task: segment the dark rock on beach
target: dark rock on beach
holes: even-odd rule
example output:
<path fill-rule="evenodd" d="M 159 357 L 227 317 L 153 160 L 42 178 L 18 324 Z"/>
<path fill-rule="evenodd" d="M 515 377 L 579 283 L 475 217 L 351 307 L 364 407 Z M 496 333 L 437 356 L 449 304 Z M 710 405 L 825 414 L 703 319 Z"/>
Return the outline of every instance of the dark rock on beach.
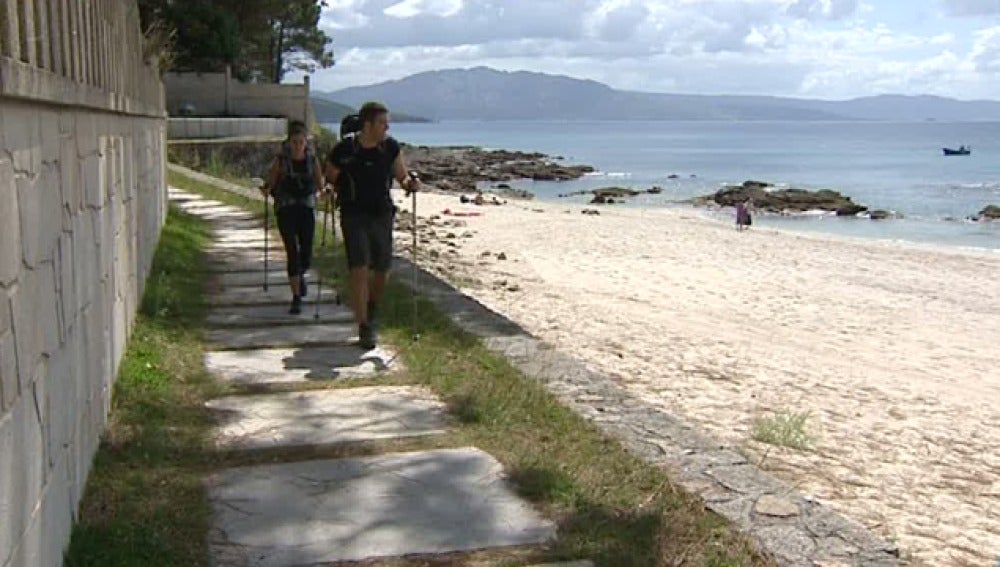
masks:
<path fill-rule="evenodd" d="M 996 205 L 988 205 L 977 214 L 973 219 L 977 221 L 996 221 L 1000 220 L 1000 206 Z"/>
<path fill-rule="evenodd" d="M 862 205 L 854 204 L 855 205 L 847 206 L 843 207 L 836 210 L 836 216 L 855 216 L 866 211 L 868 208 Z"/>
<path fill-rule="evenodd" d="M 478 182 L 503 182 L 521 179 L 548 180 L 557 181 L 575 179 L 595 170 L 589 165 L 565 165 L 544 154 L 502 150 L 487 150 L 471 146 L 454 146 L 436 147 L 403 145 L 409 167 L 420 172 L 422 179 L 439 190 L 447 192 L 474 192 Z M 508 185 L 502 194 L 515 198 L 532 198 L 527 191 L 512 189 Z"/>
<path fill-rule="evenodd" d="M 623 187 L 613 186 L 587 190 L 583 190 L 559 195 L 559 197 L 568 197 L 580 195 L 592 195 L 591 204 L 612 204 L 622 202 L 629 197 L 634 197 L 643 193 L 654 194 L 662 193 L 663 188 L 656 186 L 643 191 Z"/>
<path fill-rule="evenodd" d="M 712 204 L 730 207 L 751 199 L 758 210 L 767 212 L 784 214 L 820 210 L 834 212 L 841 216 L 856 215 L 867 210 L 865 206 L 854 203 L 851 198 L 836 191 L 826 189 L 815 191 L 794 188 L 775 190 L 770 183 L 752 180 L 748 180 L 741 185 L 725 186 L 713 194 L 694 199 L 694 203 L 700 205 Z"/>

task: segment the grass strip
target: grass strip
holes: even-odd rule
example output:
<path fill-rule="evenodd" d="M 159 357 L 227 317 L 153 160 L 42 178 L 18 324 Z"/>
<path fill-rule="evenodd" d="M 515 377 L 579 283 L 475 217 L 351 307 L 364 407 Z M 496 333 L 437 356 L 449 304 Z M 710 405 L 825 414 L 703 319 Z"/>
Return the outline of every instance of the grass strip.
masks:
<path fill-rule="evenodd" d="M 561 404 L 542 385 L 520 373 L 502 357 L 484 348 L 476 338 L 456 328 L 433 304 L 419 299 L 419 329 L 410 328 L 413 297 L 405 286 L 391 282 L 380 310 L 386 339 L 399 346 L 411 381 L 427 385 L 447 402 L 457 422 L 451 439 L 458 444 L 475 446 L 493 455 L 504 465 L 516 489 L 559 526 L 559 540 L 540 557 L 547 561 L 589 558 L 599 565 L 705 565 L 718 567 L 768 564 L 743 535 L 737 533 L 721 518 L 705 510 L 701 500 L 676 489 L 665 472 L 628 453 L 621 444 Z M 172 173 L 171 184 L 226 203 L 263 213 L 263 204 Z M 335 268 L 343 289 L 342 252 L 328 248 L 317 254 L 317 267 L 329 282 Z M 420 333 L 419 343 L 409 341 L 416 330 Z"/>
<path fill-rule="evenodd" d="M 589 558 L 599 565 L 689 565 L 726 566 L 766 564 L 748 542 L 694 498 L 674 488 L 665 472 L 627 453 L 619 443 L 565 407 L 539 385 L 456 327 L 429 303 L 420 302 L 420 342 L 411 343 L 410 317 L 413 297 L 405 287 L 391 283 L 382 311 L 387 337 L 401 348 L 408 375 L 396 381 L 426 384 L 447 402 L 456 420 L 454 432 L 443 439 L 366 445 L 322 451 L 306 450 L 249 457 L 219 454 L 210 449 L 211 418 L 203 406 L 204 401 L 233 391 L 209 377 L 203 367 L 201 333 L 205 310 L 202 266 L 210 235 L 208 224 L 194 216 L 170 210 L 133 334 L 116 383 L 109 423 L 98 452 L 66 557 L 67 566 L 205 565 L 207 561 L 207 535 L 211 514 L 202 483 L 206 474 L 229 465 L 280 460 L 371 454 L 386 450 L 411 450 L 428 446 L 476 446 L 500 460 L 517 491 L 558 524 L 560 537 L 551 547 L 512 558 L 502 550 L 476 558 L 496 565 Z M 264 204 L 171 173 L 170 184 L 262 214 Z M 330 247 L 318 255 L 318 268 L 329 276 L 342 260 Z M 443 564 L 430 559 L 386 560 L 385 565 Z M 464 564 L 462 555 L 444 564 Z"/>

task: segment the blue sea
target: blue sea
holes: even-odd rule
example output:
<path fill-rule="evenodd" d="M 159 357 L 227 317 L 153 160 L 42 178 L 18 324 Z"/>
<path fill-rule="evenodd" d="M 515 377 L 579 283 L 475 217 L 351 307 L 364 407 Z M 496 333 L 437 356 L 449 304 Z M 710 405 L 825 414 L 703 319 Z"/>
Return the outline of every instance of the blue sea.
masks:
<path fill-rule="evenodd" d="M 655 185 L 664 188 L 660 195 L 641 195 L 624 207 L 679 207 L 678 200 L 715 192 L 720 186 L 750 179 L 806 189 L 832 188 L 871 208 L 896 211 L 904 217 L 885 221 L 817 215 L 789 217 L 758 215 L 754 224 L 801 231 L 820 231 L 839 235 L 1000 250 L 1000 222 L 976 223 L 965 220 L 988 204 L 1000 204 L 1000 123 L 773 122 L 473 122 L 393 123 L 390 133 L 401 141 L 421 145 L 476 145 L 486 148 L 543 152 L 569 163 L 595 166 L 597 173 L 572 182 L 520 182 L 510 184 L 533 192 L 539 200 L 566 202 L 557 195 L 602 186 L 625 186 L 643 190 Z M 941 148 L 972 145 L 970 156 L 944 157 Z M 729 219 L 730 212 L 704 212 L 708 215 Z M 569 199 L 585 203 L 588 197 L 578 196 Z"/>

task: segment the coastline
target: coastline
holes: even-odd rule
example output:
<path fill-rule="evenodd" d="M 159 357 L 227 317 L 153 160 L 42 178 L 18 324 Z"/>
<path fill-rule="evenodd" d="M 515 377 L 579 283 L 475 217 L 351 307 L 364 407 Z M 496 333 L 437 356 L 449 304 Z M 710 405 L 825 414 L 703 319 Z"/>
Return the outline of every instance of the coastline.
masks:
<path fill-rule="evenodd" d="M 995 516 L 1000 464 L 1000 360 L 990 339 L 1000 335 L 1000 302 L 991 286 L 1000 276 L 1000 257 L 991 251 L 761 228 L 742 233 L 693 209 L 644 209 L 512 200 L 503 206 L 461 204 L 456 194 L 421 194 L 420 219 L 438 218 L 421 227 L 421 264 L 483 303 L 594 368 L 613 375 L 629 390 L 719 437 L 739 443 L 768 470 L 877 532 L 895 539 L 915 561 L 943 565 L 992 560 L 1000 538 L 985 522 Z M 782 411 L 808 411 L 816 445 L 805 452 L 764 445 L 749 438 L 753 419 Z M 410 232 L 397 232 L 397 248 L 405 256 Z M 396 195 L 403 210 L 409 201 Z M 594 208 L 600 215 L 580 214 Z"/>

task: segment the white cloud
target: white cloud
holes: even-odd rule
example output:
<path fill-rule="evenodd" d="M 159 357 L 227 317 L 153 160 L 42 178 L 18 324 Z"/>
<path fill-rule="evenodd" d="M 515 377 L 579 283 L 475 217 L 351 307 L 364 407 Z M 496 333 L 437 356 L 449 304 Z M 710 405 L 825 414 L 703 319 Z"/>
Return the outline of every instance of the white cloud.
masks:
<path fill-rule="evenodd" d="M 590 22 L 584 24 L 590 29 L 592 34 L 603 40 L 612 41 L 624 41 L 630 39 L 641 24 L 645 22 L 650 15 L 650 9 L 640 2 L 630 1 L 613 2 L 594 11 Z"/>
<path fill-rule="evenodd" d="M 333 36 L 338 55 L 337 67 L 314 74 L 313 83 L 320 91 L 401 78 L 420 71 L 484 65 L 505 70 L 529 70 L 597 80 L 616 88 L 656 92 L 760 94 L 842 98 L 885 92 L 912 94 L 927 92 L 953 96 L 997 98 L 1000 64 L 1000 32 L 992 28 L 975 33 L 974 21 L 942 18 L 932 7 L 946 0 L 914 0 L 904 8 L 855 0 L 330 0 L 321 22 Z M 969 10 L 973 0 L 951 0 L 952 9 Z"/>
<path fill-rule="evenodd" d="M 978 31 L 975 44 L 970 54 L 970 59 L 977 71 L 988 73 L 995 73 L 1000 71 L 1000 26 Z"/>
<path fill-rule="evenodd" d="M 404 0 L 394 5 L 387 8 L 382 12 L 389 16 L 399 18 L 409 18 L 424 14 L 442 17 L 449 17 L 457 14 L 461 9 L 463 5 L 462 0 Z"/>
<path fill-rule="evenodd" d="M 952 16 L 962 17 L 969 16 L 978 16 L 996 14 L 1000 14 L 1000 1 L 996 0 L 943 0 L 946 13 Z"/>
<path fill-rule="evenodd" d="M 839 20 L 854 15 L 858 9 L 858 0 L 795 0 L 787 9 L 788 14 L 796 18 L 809 19 Z"/>
<path fill-rule="evenodd" d="M 320 26 L 328 30 L 354 29 L 366 27 L 370 20 L 360 11 L 366 0 L 329 0 L 327 8 L 321 12 Z"/>

